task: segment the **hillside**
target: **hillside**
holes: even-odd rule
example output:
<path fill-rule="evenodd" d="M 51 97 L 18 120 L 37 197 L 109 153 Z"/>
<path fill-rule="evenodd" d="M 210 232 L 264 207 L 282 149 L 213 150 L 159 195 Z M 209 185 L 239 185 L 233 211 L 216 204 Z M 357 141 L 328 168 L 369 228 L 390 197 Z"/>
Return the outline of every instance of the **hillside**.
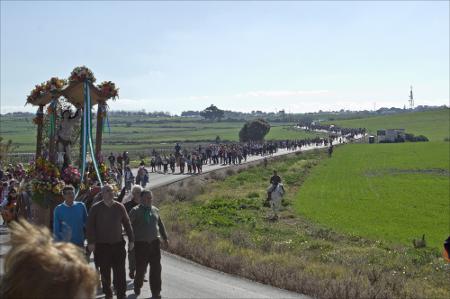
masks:
<path fill-rule="evenodd" d="M 417 135 L 424 135 L 432 141 L 442 141 L 449 136 L 450 113 L 450 109 L 447 108 L 439 110 L 399 114 L 375 117 L 334 121 L 326 123 L 333 124 L 343 127 L 363 127 L 368 129 L 371 134 L 376 134 L 377 129 L 403 128 L 407 130 L 405 131 Z"/>

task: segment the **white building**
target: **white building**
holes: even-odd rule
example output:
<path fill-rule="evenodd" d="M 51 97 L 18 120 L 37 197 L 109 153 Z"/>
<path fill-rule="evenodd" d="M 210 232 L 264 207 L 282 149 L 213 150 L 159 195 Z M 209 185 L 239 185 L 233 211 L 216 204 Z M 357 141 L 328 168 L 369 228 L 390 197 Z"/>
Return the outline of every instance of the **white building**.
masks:
<path fill-rule="evenodd" d="M 377 136 L 378 142 L 394 142 L 399 139 L 401 139 L 405 140 L 405 129 L 385 129 L 381 130 L 378 130 L 377 132 Z"/>

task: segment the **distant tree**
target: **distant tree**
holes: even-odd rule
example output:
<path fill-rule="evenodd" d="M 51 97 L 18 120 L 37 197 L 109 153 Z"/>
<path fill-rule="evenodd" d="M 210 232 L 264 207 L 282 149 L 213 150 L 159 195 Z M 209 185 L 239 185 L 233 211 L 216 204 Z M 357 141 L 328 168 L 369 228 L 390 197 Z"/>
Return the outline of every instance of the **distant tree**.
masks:
<path fill-rule="evenodd" d="M 200 116 L 200 112 L 199 111 L 195 111 L 189 110 L 187 111 L 183 111 L 181 114 L 182 117 L 196 117 Z"/>
<path fill-rule="evenodd" d="M 239 132 L 239 139 L 241 142 L 245 142 L 249 141 L 248 127 L 248 123 L 249 122 L 245 123 Z"/>
<path fill-rule="evenodd" d="M 212 120 L 212 121 L 216 120 L 220 121 L 223 117 L 224 115 L 224 111 L 219 109 L 219 108 L 212 104 L 204 110 L 200 112 L 200 116 L 201 116 L 208 120 Z"/>
<path fill-rule="evenodd" d="M 7 161 L 8 159 L 8 154 L 14 151 L 18 146 L 13 144 L 12 140 L 4 141 L 4 138 L 0 136 L 0 161 Z"/>
<path fill-rule="evenodd" d="M 263 119 L 257 119 L 252 121 L 251 121 L 244 124 L 239 133 L 239 138 L 241 142 L 256 141 L 263 141 L 265 136 L 270 130 L 270 124 L 266 121 Z"/>
<path fill-rule="evenodd" d="M 216 136 L 215 140 L 216 144 L 219 144 L 221 140 L 220 136 Z"/>

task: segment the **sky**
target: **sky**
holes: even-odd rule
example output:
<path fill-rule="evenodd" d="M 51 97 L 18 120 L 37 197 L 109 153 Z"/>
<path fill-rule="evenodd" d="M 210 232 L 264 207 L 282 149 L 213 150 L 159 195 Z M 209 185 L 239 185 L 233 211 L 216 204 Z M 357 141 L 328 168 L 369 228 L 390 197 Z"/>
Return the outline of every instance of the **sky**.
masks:
<path fill-rule="evenodd" d="M 0 78 L 1 113 L 16 111 L 36 112 L 36 106 L 24 106 L 27 96 L 35 85 L 55 76 L 67 78 L 74 67 L 85 65 L 93 71 L 98 81 L 112 80 L 119 88 L 120 99 L 108 102 L 112 110 L 168 111 L 176 115 L 186 110 L 202 110 L 212 103 L 222 109 L 248 112 L 253 110 L 276 111 L 283 109 L 287 112 L 296 113 L 345 109 L 358 110 L 386 107 L 402 107 L 408 103 L 409 88 L 413 86 L 416 105 L 449 105 L 449 2 L 391 1 L 248 2 L 174 2 L 113 1 L 89 2 L 64 1 L 60 2 L 1 1 Z"/>

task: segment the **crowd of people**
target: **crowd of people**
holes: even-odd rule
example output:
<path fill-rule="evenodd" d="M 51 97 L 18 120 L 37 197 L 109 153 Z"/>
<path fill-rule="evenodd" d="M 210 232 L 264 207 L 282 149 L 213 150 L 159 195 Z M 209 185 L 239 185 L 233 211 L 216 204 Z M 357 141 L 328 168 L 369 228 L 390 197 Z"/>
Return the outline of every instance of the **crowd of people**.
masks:
<path fill-rule="evenodd" d="M 257 143 L 227 143 L 219 144 L 199 145 L 193 148 L 182 148 L 178 142 L 171 153 L 163 153 L 153 150 L 147 164 L 142 160 L 138 168 L 136 176 L 134 175 L 129 164 L 130 160 L 128 152 L 116 154 L 110 153 L 107 159 L 109 163 L 110 174 L 119 185 L 123 181 L 128 192 L 133 184 L 138 184 L 145 188 L 149 181 L 149 173 L 174 174 L 202 174 L 204 165 L 238 165 L 247 161 L 248 157 L 253 156 L 261 156 L 265 157 L 274 155 L 280 149 L 284 149 L 290 151 L 296 151 L 303 147 L 316 146 L 328 146 L 332 144 L 332 139 L 319 137 L 296 140 L 273 141 Z M 342 137 L 335 142 L 343 142 Z"/>
<path fill-rule="evenodd" d="M 128 254 L 129 271 L 128 275 L 134 282 L 134 291 L 136 295 L 140 294 L 147 268 L 150 264 L 150 287 L 154 298 L 159 298 L 161 290 L 161 244 L 168 247 L 168 237 L 157 208 L 152 205 L 153 193 L 146 188 L 149 182 L 149 173 L 156 172 L 164 174 L 201 174 L 204 165 L 238 165 L 246 161 L 251 156 L 271 156 L 281 149 L 292 151 L 309 146 L 325 146 L 333 144 L 331 139 L 317 137 L 309 139 L 277 141 L 260 143 L 236 143 L 200 145 L 193 149 L 182 148 L 180 144 L 176 144 L 172 153 L 162 154 L 154 151 L 148 166 L 142 161 L 135 176 L 130 165 L 130 158 L 127 152 L 117 155 L 111 153 L 107 159 L 111 176 L 115 179 L 120 192 L 116 198 L 112 185 L 93 186 L 75 201 L 75 188 L 67 184 L 62 191 L 62 202 L 54 208 L 51 223 L 52 239 L 65 245 L 50 245 L 48 230 L 30 229 L 30 224 L 25 220 L 31 220 L 31 195 L 30 184 L 25 184 L 26 170 L 23 164 L 0 166 L 0 207 L 3 220 L 15 231 L 28 230 L 31 235 L 26 238 L 12 232 L 12 252 L 21 246 L 25 248 L 24 253 L 35 254 L 36 246 L 28 246 L 39 240 L 48 247 L 53 246 L 49 253 L 39 252 L 43 259 L 58 256 L 65 256 L 51 267 L 60 267 L 63 263 L 77 265 L 66 271 L 84 272 L 89 279 L 100 277 L 103 292 L 107 298 L 112 298 L 111 275 L 112 269 L 114 290 L 118 298 L 125 298 L 126 286 L 126 271 L 125 262 Z M 10 253 L 5 258 L 6 271 L 0 291 L 1 298 L 12 298 L 20 295 L 23 290 L 10 285 L 15 276 L 13 269 L 26 268 L 29 259 Z M 80 281 L 81 289 L 75 290 L 68 287 L 68 294 L 81 295 L 89 299 L 96 295 L 92 282 Z M 44 297 L 52 298 L 59 294 L 50 287 L 35 291 Z M 95 269 L 85 266 L 93 254 Z M 63 279 L 57 283 L 64 288 L 69 282 Z M 42 270 L 42 275 L 49 275 L 50 268 Z M 68 279 L 77 273 L 67 273 L 64 278 Z M 123 231 L 127 235 L 128 249 L 123 236 Z M 79 260 L 81 251 L 84 255 L 84 263 Z M 282 180 L 271 180 L 272 185 Z M 75 279 L 82 280 L 78 275 Z"/>
<path fill-rule="evenodd" d="M 113 285 L 117 298 L 126 298 L 126 260 L 127 252 L 123 235 L 124 229 L 128 242 L 129 277 L 134 280 L 134 293 L 139 296 L 149 264 L 150 266 L 150 287 L 153 298 L 160 298 L 161 286 L 161 239 L 164 246 L 168 246 L 168 237 L 158 209 L 152 205 L 153 193 L 136 184 L 129 195 L 124 197 L 125 191 L 115 198 L 112 185 L 104 185 L 96 195 L 93 203 L 88 206 L 83 202 L 75 201 L 75 189 L 69 184 L 62 189 L 63 202 L 54 209 L 52 236 L 57 243 L 51 244 L 48 230 L 34 228 L 25 220 L 13 221 L 10 225 L 12 230 L 11 241 L 12 247 L 5 259 L 5 274 L 2 280 L 0 291 L 0 298 L 23 298 L 24 291 L 15 280 L 17 273 L 40 262 L 51 263 L 50 268 L 38 267 L 45 282 L 49 275 L 55 275 L 56 267 L 63 268 L 56 273 L 68 272 L 47 289 L 40 287 L 47 284 L 37 283 L 32 295 L 41 298 L 60 298 L 62 288 L 67 288 L 68 294 L 63 298 L 95 298 L 95 287 L 100 275 L 102 290 L 106 298 L 112 298 L 113 292 L 111 285 L 111 269 L 113 273 Z M 86 265 L 93 253 L 95 269 Z M 78 282 L 80 286 L 77 290 L 69 285 L 73 282 Z M 45 262 L 46 257 L 59 260 Z M 16 233 L 25 230 L 26 237 Z M 37 261 L 29 257 L 43 257 Z M 82 271 L 86 277 L 80 277 Z M 71 282 L 70 279 L 75 276 L 75 280 Z M 26 292 L 32 292 L 29 287 Z M 22 249 L 20 253 L 15 252 Z"/>
<path fill-rule="evenodd" d="M 14 166 L 13 164 L 8 164 L 5 168 L 0 167 L 0 211 L 3 220 L 3 224 L 7 223 L 19 217 L 29 218 L 31 215 L 31 191 L 30 186 L 23 183 L 23 180 L 26 174 L 26 171 L 22 163 L 19 163 Z"/>
<path fill-rule="evenodd" d="M 332 139 L 317 137 L 297 140 L 271 141 L 259 143 L 230 143 L 199 145 L 193 148 L 182 148 L 178 142 L 170 153 L 163 153 L 153 150 L 147 164 L 142 160 L 136 172 L 133 172 L 130 162 L 130 154 L 126 151 L 116 155 L 112 153 L 105 159 L 101 158 L 100 161 L 108 160 L 108 173 L 113 182 L 121 189 L 125 187 L 124 192 L 129 193 L 133 185 L 139 185 L 146 189 L 150 180 L 149 173 L 172 174 L 202 174 L 204 165 L 240 165 L 252 156 L 261 156 L 266 157 L 271 156 L 281 149 L 292 151 L 311 146 L 328 146 L 330 156 L 332 151 Z M 21 162 L 15 165 L 9 164 L 5 167 L 0 167 L 0 209 L 4 224 L 20 217 L 28 219 L 31 215 L 31 188 L 29 184 L 23 184 L 26 177 L 26 169 Z M 341 137 L 334 142 L 342 142 Z"/>
<path fill-rule="evenodd" d="M 368 131 L 364 128 L 346 128 L 334 125 L 325 125 L 307 121 L 303 122 L 299 122 L 297 123 L 297 127 L 310 131 L 321 131 L 330 133 L 334 135 L 340 135 L 345 136 L 350 138 L 354 138 L 356 136 L 363 135 Z"/>
<path fill-rule="evenodd" d="M 274 141 L 247 143 L 238 143 L 240 142 L 201 145 L 191 148 L 183 148 L 178 142 L 170 153 L 154 151 L 146 164 L 142 159 L 137 171 L 133 171 L 130 162 L 130 154 L 126 151 L 116 155 L 112 153 L 105 159 L 101 156 L 99 161 L 108 163 L 108 174 L 114 184 L 127 193 L 131 192 L 132 186 L 136 184 L 144 188 L 148 186 L 150 179 L 150 173 L 171 174 L 202 174 L 204 165 L 238 165 L 246 162 L 249 157 L 254 156 L 270 157 L 281 149 L 289 151 L 295 151 L 305 147 L 316 146 L 327 146 L 330 157 L 333 150 L 333 142 L 339 143 L 343 142 L 342 138 L 333 139 L 329 138 L 316 137 L 297 140 Z M 25 184 L 26 168 L 22 163 L 12 164 L 0 168 L 0 209 L 4 224 L 20 217 L 28 219 L 31 215 L 31 189 L 30 184 Z M 356 129 L 353 133 L 358 134 L 363 131 Z"/>

